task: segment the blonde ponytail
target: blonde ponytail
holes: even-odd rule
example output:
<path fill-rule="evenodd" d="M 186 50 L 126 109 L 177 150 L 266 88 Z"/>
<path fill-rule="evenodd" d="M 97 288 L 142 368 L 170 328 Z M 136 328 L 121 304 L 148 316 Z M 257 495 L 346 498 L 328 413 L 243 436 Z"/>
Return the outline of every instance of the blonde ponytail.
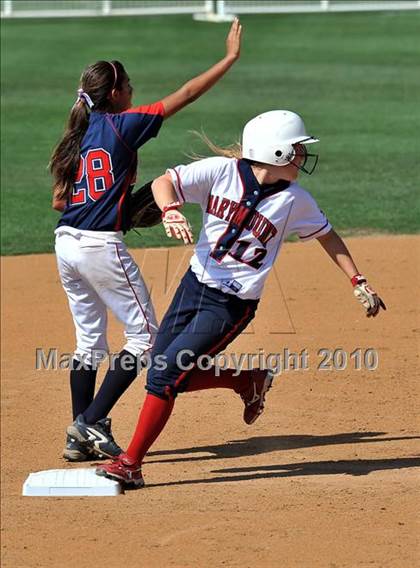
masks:
<path fill-rule="evenodd" d="M 219 146 L 212 142 L 205 133 L 204 131 L 199 132 L 197 131 L 190 131 L 193 135 L 197 137 L 216 155 L 232 158 L 241 159 L 242 157 L 242 146 L 239 141 L 225 147 Z M 186 156 L 194 160 L 199 160 L 208 157 L 194 152 Z"/>

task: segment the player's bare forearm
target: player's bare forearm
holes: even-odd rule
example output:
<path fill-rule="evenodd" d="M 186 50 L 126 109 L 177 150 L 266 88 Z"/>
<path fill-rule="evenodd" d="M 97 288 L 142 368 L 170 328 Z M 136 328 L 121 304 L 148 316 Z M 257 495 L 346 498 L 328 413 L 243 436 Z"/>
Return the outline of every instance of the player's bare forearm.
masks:
<path fill-rule="evenodd" d="M 366 278 L 360 274 L 345 244 L 339 235 L 332 230 L 325 235 L 318 238 L 318 240 L 325 250 L 334 261 L 348 277 L 350 279 L 354 289 L 354 294 L 366 310 L 367 317 L 376 317 L 381 309 L 386 310 L 386 307 L 383 301 L 374 290 L 367 282 Z"/>
<path fill-rule="evenodd" d="M 173 237 L 182 240 L 186 244 L 193 244 L 193 235 L 191 226 L 187 218 L 179 210 L 181 206 L 174 188 L 170 174 L 165 174 L 154 180 L 152 184 L 152 192 L 156 203 L 162 211 L 162 222 L 168 237 Z"/>
<path fill-rule="evenodd" d="M 184 106 L 191 103 L 197 99 L 214 85 L 227 71 L 236 60 L 231 57 L 226 56 L 207 71 L 200 75 L 192 79 L 182 86 L 177 92 L 173 94 L 173 98 L 178 100 L 178 108 L 172 110 L 172 114 Z M 167 105 L 163 100 L 163 104 L 165 108 L 165 118 L 169 116 L 167 109 Z"/>
<path fill-rule="evenodd" d="M 66 200 L 60 200 L 53 197 L 52 204 L 52 208 L 57 211 L 62 212 L 64 211 L 67 203 Z"/>
<path fill-rule="evenodd" d="M 152 190 L 155 201 L 159 208 L 163 211 L 164 207 L 170 204 L 178 201 L 178 197 L 175 191 L 170 174 L 165 174 L 157 178 L 153 181 L 152 186 Z"/>
<path fill-rule="evenodd" d="M 197 99 L 212 87 L 230 68 L 239 57 L 242 28 L 238 19 L 235 19 L 231 27 L 226 40 L 226 56 L 206 71 L 186 83 L 179 89 L 161 100 L 165 110 L 165 118 L 167 118 L 180 110 L 184 107 Z"/>
<path fill-rule="evenodd" d="M 57 211 L 62 212 L 65 210 L 67 203 L 67 199 L 62 197 L 63 192 L 60 187 L 56 186 L 53 187 L 52 203 L 51 205 L 53 209 Z"/>
<path fill-rule="evenodd" d="M 328 254 L 332 259 L 350 279 L 359 272 L 346 245 L 338 234 L 333 229 L 330 232 L 322 236 L 317 239 Z"/>

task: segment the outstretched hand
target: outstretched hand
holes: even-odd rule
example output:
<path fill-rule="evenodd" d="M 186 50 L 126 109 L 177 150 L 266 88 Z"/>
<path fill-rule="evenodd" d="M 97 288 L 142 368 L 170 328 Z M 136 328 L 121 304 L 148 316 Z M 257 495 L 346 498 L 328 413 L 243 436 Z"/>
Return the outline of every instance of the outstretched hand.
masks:
<path fill-rule="evenodd" d="M 358 274 L 354 279 L 354 295 L 360 302 L 365 309 L 367 317 L 376 317 L 381 309 L 386 310 L 386 307 L 383 301 L 373 289 L 369 285 L 364 277 Z"/>
<path fill-rule="evenodd" d="M 242 26 L 239 22 L 239 18 L 235 18 L 232 24 L 226 40 L 226 56 L 234 59 L 235 60 L 239 58 L 240 54 L 242 28 Z"/>

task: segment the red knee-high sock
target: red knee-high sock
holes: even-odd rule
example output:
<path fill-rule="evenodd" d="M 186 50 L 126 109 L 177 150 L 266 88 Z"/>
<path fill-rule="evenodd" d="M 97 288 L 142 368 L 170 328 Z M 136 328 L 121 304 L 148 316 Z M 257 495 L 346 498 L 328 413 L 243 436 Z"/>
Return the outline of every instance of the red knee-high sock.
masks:
<path fill-rule="evenodd" d="M 188 392 L 216 388 L 228 388 L 233 390 L 238 393 L 248 389 L 250 387 L 251 379 L 257 373 L 265 373 L 265 371 L 255 370 L 247 370 L 241 371 L 239 375 L 234 376 L 235 370 L 233 369 L 220 370 L 220 376 L 215 375 L 214 369 L 210 369 L 205 371 L 195 368 L 188 373 L 188 385 L 184 392 Z"/>
<path fill-rule="evenodd" d="M 174 399 L 165 400 L 151 394 L 147 394 L 143 406 L 141 410 L 136 429 L 126 453 L 132 458 L 141 463 L 148 450 L 164 428 L 171 413 L 174 405 Z"/>

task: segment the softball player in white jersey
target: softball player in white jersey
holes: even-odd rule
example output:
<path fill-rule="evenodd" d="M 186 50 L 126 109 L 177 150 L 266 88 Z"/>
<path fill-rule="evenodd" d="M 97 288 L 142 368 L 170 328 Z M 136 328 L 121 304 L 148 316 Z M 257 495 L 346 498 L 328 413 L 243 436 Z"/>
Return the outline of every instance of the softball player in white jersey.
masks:
<path fill-rule="evenodd" d="M 240 395 L 245 405 L 244 419 L 247 424 L 253 423 L 263 411 L 265 394 L 271 385 L 272 373 L 259 369 L 244 371 L 234 378 L 234 370 L 223 370 L 217 378 L 213 370 L 200 370 L 194 364 L 201 354 L 215 355 L 243 331 L 255 314 L 265 281 L 285 238 L 295 232 L 303 242 L 316 238 L 353 283 L 357 295 L 367 310 L 367 316 L 375 316 L 384 304 L 359 273 L 348 250 L 310 194 L 296 182 L 299 172 L 313 173 L 318 157 L 307 152 L 306 145 L 319 141 L 307 133 L 302 119 L 294 112 L 279 110 L 260 114 L 244 127 L 242 148 L 236 157 L 214 157 L 170 169 L 153 183 L 155 199 L 174 189 L 179 199 L 178 208 L 183 202 L 198 203 L 203 210 L 203 225 L 191 263 L 161 324 L 151 356 L 165 356 L 166 369 L 151 366 L 147 379 L 147 394 L 134 435 L 127 450 L 111 463 L 98 468 L 96 473 L 137 486 L 143 486 L 141 463 L 150 446 L 162 430 L 171 412 L 177 393 L 219 387 L 230 388 Z M 178 355 L 187 346 L 190 351 L 187 358 L 179 359 Z M 180 228 L 185 224 L 185 219 L 180 217 Z M 192 367 L 185 372 L 185 365 Z"/>

